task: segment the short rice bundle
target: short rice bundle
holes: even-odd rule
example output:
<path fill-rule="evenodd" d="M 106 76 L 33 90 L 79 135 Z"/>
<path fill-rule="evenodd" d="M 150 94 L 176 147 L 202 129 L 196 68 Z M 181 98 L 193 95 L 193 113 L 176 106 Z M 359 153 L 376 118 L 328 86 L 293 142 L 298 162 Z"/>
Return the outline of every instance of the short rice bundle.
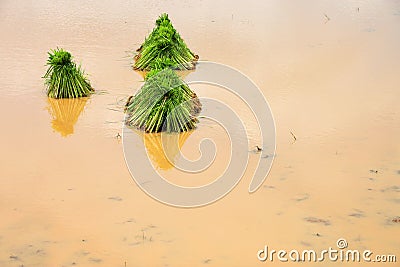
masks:
<path fill-rule="evenodd" d="M 90 84 L 90 83 L 80 65 L 78 66 L 72 61 L 72 57 L 70 53 L 62 49 L 55 49 L 48 53 L 49 57 L 47 61 L 48 69 L 43 78 L 45 79 L 45 84 L 47 88 L 47 96 L 54 98 L 71 98 L 84 97 L 90 95 L 94 91 Z"/>
<path fill-rule="evenodd" d="M 162 70 L 153 70 L 147 76 L 144 84 L 138 93 L 132 98 L 128 102 L 126 106 L 127 115 L 126 124 L 151 133 L 164 131 L 169 132 L 180 132 L 194 129 L 197 121 L 196 116 L 201 109 L 201 105 L 196 95 L 179 77 L 172 69 L 168 68 Z"/>
<path fill-rule="evenodd" d="M 184 41 L 175 29 L 169 19 L 167 14 L 163 13 L 156 21 L 156 26 L 150 34 L 145 40 L 141 47 L 137 51 L 138 53 L 135 57 L 134 69 L 137 70 L 148 71 L 154 69 L 161 69 L 157 64 L 162 62 L 177 69 L 185 69 L 190 70 L 195 68 L 195 65 L 198 59 L 198 56 L 192 53 L 186 45 Z"/>

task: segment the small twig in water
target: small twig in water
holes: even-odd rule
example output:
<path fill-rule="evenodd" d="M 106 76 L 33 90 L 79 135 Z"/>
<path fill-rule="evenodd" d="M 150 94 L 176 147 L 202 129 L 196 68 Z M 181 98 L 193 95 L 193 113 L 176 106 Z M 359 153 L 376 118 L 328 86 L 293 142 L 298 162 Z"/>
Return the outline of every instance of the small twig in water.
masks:
<path fill-rule="evenodd" d="M 326 23 L 331 20 L 330 16 L 329 18 L 328 15 L 324 14 L 324 15 L 326 19 L 325 23 Z"/>
<path fill-rule="evenodd" d="M 290 132 L 290 133 L 293 137 L 295 142 L 296 140 L 297 142 L 297 139 L 293 132 L 291 131 Z"/>
<path fill-rule="evenodd" d="M 142 230 L 142 236 L 143 242 L 144 242 L 146 238 L 145 235 L 145 231 Z"/>

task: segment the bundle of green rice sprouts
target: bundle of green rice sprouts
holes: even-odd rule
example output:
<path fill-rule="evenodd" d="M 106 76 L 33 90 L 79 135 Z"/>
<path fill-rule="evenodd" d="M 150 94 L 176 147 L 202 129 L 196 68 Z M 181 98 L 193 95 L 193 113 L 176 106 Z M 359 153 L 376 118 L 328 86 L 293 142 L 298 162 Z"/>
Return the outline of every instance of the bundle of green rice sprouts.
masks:
<path fill-rule="evenodd" d="M 137 51 L 138 53 L 135 57 L 134 69 L 138 70 L 147 71 L 154 69 L 160 69 L 157 65 L 157 58 L 161 62 L 167 62 L 168 64 L 176 69 L 185 69 L 190 70 L 195 68 L 195 65 L 198 59 L 198 56 L 192 53 L 186 45 L 184 41 L 175 29 L 169 19 L 167 14 L 163 13 L 156 21 L 156 26 L 150 34 L 145 40 L 141 47 Z"/>
<path fill-rule="evenodd" d="M 48 69 L 43 78 L 45 79 L 45 84 L 47 88 L 47 96 L 54 98 L 71 98 L 84 97 L 90 95 L 94 91 L 90 84 L 90 83 L 80 65 L 78 66 L 72 61 L 72 57 L 70 53 L 62 49 L 55 49 L 48 53 L 49 57 L 47 61 Z"/>
<path fill-rule="evenodd" d="M 147 76 L 144 84 L 138 93 L 128 101 L 126 108 L 127 113 L 126 124 L 151 133 L 164 131 L 169 132 L 181 132 L 190 130 L 195 128 L 197 120 L 195 116 L 200 112 L 201 105 L 196 95 L 179 77 L 172 69 L 168 68 L 162 70 L 153 70 Z"/>

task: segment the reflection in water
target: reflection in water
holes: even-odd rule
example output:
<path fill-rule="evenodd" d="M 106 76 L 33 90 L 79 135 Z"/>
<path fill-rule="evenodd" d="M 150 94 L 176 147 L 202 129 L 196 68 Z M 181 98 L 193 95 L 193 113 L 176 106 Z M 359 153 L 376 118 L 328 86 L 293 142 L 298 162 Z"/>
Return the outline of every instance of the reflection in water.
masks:
<path fill-rule="evenodd" d="M 188 138 L 194 131 L 190 131 L 179 133 L 145 133 L 141 131 L 136 131 L 143 139 L 147 152 L 149 156 L 152 161 L 154 166 L 162 170 L 166 170 L 170 169 L 174 167 L 174 162 L 179 154 L 181 149 Z"/>
<path fill-rule="evenodd" d="M 53 119 L 51 123 L 54 130 L 58 132 L 64 137 L 73 134 L 74 130 L 74 126 L 76 123 L 85 106 L 88 99 L 87 97 L 78 98 L 68 99 L 67 98 L 61 99 L 48 98 L 48 110 Z"/>

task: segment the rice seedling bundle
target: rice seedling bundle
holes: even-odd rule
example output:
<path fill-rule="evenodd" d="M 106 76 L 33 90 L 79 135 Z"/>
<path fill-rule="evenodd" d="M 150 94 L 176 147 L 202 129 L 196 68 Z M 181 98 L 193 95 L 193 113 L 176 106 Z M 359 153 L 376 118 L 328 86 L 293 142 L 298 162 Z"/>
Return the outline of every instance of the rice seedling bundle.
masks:
<path fill-rule="evenodd" d="M 126 110 L 128 115 L 126 122 L 128 125 L 133 126 L 148 132 L 159 132 L 163 131 L 172 132 L 178 132 L 187 131 L 194 128 L 197 121 L 195 117 L 202 107 L 196 95 L 179 77 L 172 69 L 167 68 L 163 70 L 154 70 L 148 74 L 144 84 L 137 94 L 127 102 Z"/>
<path fill-rule="evenodd" d="M 47 88 L 47 96 L 54 98 L 71 98 L 84 97 L 90 95 L 94 91 L 90 84 L 90 83 L 80 65 L 78 66 L 72 61 L 72 57 L 70 53 L 62 49 L 55 49 L 48 53 L 49 57 L 46 64 L 48 67 L 47 71 L 43 78 L 45 79 L 45 84 Z"/>
<path fill-rule="evenodd" d="M 137 51 L 138 53 L 135 57 L 134 69 L 148 71 L 154 69 L 160 69 L 160 63 L 167 64 L 167 68 L 171 66 L 177 69 L 188 69 L 186 70 L 194 69 L 198 56 L 191 52 L 180 35 L 173 26 L 167 14 L 162 14 L 156 21 L 156 26 L 150 34 L 145 40 L 141 47 Z"/>

